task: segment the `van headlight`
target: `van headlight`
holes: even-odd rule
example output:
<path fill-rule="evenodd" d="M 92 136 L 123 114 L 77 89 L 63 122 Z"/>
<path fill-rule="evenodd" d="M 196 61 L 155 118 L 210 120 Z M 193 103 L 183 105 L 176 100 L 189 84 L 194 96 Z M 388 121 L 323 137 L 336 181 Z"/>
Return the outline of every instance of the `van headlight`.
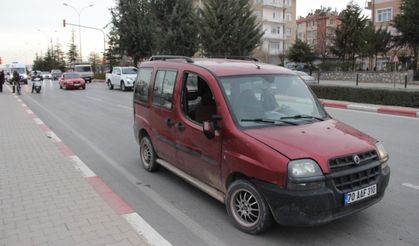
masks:
<path fill-rule="evenodd" d="M 377 142 L 375 146 L 376 148 L 377 153 L 379 160 L 382 164 L 381 165 L 382 168 L 384 168 L 388 166 L 387 162 L 389 159 L 389 155 L 387 151 L 385 149 L 382 143 L 378 142 Z"/>
<path fill-rule="evenodd" d="M 318 164 L 314 160 L 308 159 L 302 159 L 298 160 L 293 160 L 288 163 L 288 186 L 287 184 L 288 189 L 300 190 L 313 189 L 320 188 L 324 186 L 324 176 Z"/>

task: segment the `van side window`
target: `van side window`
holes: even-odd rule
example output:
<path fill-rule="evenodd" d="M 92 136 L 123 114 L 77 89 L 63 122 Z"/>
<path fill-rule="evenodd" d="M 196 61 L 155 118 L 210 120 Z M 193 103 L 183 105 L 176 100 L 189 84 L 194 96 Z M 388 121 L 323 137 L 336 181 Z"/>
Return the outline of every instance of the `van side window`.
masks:
<path fill-rule="evenodd" d="M 134 99 L 143 102 L 148 102 L 149 92 L 149 87 L 152 74 L 153 70 L 152 68 L 140 68 L 138 74 L 137 79 L 135 84 Z"/>
<path fill-rule="evenodd" d="M 201 124 L 205 121 L 210 121 L 213 115 L 217 114 L 217 107 L 212 93 L 206 81 L 200 77 L 196 74 L 192 73 L 186 73 L 184 82 L 182 89 L 181 107 L 186 117 L 195 122 Z"/>
<path fill-rule="evenodd" d="M 153 105 L 157 105 L 171 110 L 172 106 L 173 93 L 175 85 L 177 73 L 176 71 L 169 71 L 159 70 L 161 71 L 157 71 L 157 73 L 154 85 L 153 100 Z"/>

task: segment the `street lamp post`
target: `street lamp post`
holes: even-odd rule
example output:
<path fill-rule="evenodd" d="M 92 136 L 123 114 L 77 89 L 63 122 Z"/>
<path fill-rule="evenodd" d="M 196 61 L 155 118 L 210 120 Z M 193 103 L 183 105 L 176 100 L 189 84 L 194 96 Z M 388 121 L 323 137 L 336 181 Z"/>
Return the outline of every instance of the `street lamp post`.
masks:
<path fill-rule="evenodd" d="M 81 17 L 82 11 L 90 7 L 91 7 L 95 6 L 93 4 L 87 5 L 89 6 L 84 7 L 79 10 L 73 6 L 66 3 L 63 3 L 63 5 L 72 8 L 78 14 L 78 18 L 79 34 L 79 39 L 80 57 L 80 61 L 82 61 L 82 50 L 81 33 Z"/>

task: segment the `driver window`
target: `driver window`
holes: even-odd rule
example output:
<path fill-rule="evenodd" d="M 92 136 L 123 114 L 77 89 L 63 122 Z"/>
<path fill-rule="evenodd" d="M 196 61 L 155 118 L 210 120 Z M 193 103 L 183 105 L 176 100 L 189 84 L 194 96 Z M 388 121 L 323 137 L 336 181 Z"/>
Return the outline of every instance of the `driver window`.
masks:
<path fill-rule="evenodd" d="M 206 81 L 198 75 L 193 73 L 186 73 L 184 77 L 185 78 L 183 83 L 182 92 L 181 105 L 183 113 L 185 114 L 187 118 L 201 125 L 204 121 L 210 121 L 213 115 L 217 114 L 217 109 L 213 94 L 210 89 Z"/>

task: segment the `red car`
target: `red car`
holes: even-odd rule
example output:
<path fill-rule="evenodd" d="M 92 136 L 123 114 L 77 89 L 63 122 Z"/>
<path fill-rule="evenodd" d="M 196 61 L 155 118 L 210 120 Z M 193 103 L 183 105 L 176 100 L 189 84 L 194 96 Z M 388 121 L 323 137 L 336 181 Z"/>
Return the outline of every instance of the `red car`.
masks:
<path fill-rule="evenodd" d="M 64 90 L 71 89 L 77 89 L 82 88 L 83 90 L 86 89 L 86 84 L 84 79 L 82 78 L 81 77 L 79 73 L 69 72 L 67 73 L 63 73 L 59 80 L 59 83 L 60 89 L 66 89 Z"/>
<path fill-rule="evenodd" d="M 389 156 L 381 143 L 369 136 L 331 117 L 324 109 L 310 89 L 293 71 L 276 66 L 250 61 L 219 59 L 193 59 L 185 57 L 158 56 L 140 65 L 134 92 L 134 134 L 140 146 L 140 158 L 144 168 L 152 172 L 162 166 L 183 178 L 188 182 L 225 204 L 228 214 L 237 228 L 252 234 L 263 232 L 274 222 L 284 225 L 319 225 L 361 211 L 381 200 L 389 181 L 390 169 L 387 163 Z"/>

